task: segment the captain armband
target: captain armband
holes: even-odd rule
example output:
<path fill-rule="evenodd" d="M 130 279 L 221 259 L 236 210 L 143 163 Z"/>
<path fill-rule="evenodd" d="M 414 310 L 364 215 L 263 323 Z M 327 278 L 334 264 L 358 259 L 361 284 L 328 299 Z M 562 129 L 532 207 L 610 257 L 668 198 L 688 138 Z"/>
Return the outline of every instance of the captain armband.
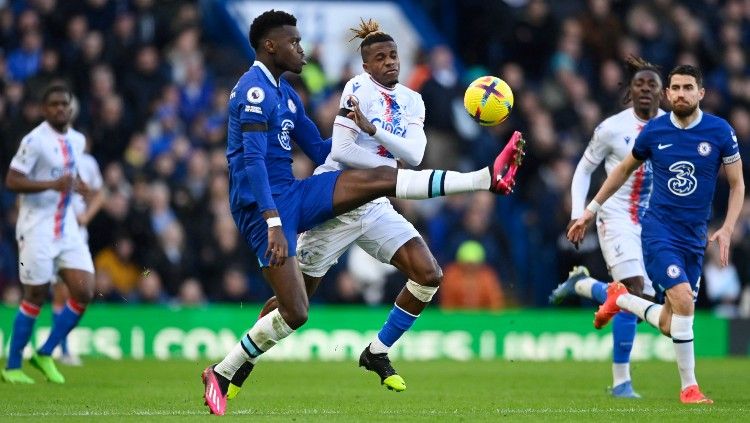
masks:
<path fill-rule="evenodd" d="M 740 160 L 740 153 L 738 152 L 730 156 L 724 157 L 722 159 L 723 164 L 726 165 L 733 163 L 739 160 Z"/>

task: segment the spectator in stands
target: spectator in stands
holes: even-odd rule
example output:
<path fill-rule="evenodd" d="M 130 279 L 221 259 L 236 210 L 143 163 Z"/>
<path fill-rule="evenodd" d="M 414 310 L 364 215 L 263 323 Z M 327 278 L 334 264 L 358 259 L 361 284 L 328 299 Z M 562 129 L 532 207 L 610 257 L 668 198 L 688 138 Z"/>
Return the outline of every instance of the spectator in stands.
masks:
<path fill-rule="evenodd" d="M 443 281 L 440 292 L 440 307 L 447 310 L 458 309 L 477 309 L 498 310 L 504 307 L 505 299 L 497 273 L 485 263 L 485 251 L 481 244 L 475 241 L 465 241 L 459 248 L 456 255 L 456 262 L 450 264 L 445 267 Z"/>

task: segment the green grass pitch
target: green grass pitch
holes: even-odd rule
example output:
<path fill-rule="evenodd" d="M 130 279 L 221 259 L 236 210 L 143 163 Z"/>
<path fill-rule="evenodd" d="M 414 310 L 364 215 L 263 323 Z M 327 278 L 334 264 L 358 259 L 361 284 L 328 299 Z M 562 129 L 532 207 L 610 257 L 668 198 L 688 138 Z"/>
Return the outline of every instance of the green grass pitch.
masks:
<path fill-rule="evenodd" d="M 404 393 L 391 392 L 380 386 L 377 376 L 357 368 L 354 362 L 322 363 L 261 362 L 237 399 L 229 402 L 226 419 L 309 422 L 396 421 L 649 421 L 668 422 L 746 421 L 750 412 L 750 359 L 704 359 L 697 362 L 698 378 L 706 394 L 717 402 L 713 405 L 685 406 L 678 402 L 679 379 L 673 362 L 636 362 L 632 366 L 635 387 L 645 397 L 640 400 L 623 400 L 610 398 L 605 390 L 611 379 L 610 364 L 567 362 L 543 363 L 492 361 L 453 362 L 443 361 L 393 363 L 408 384 Z M 38 383 L 30 386 L 0 385 L 0 421 L 79 421 L 84 418 L 100 421 L 169 421 L 204 420 L 210 417 L 202 403 L 202 386 L 199 375 L 205 364 L 182 361 L 111 361 L 89 359 L 82 368 L 60 367 L 68 380 L 66 385 L 58 386 L 43 382 L 40 374 L 25 363 L 24 368 Z"/>

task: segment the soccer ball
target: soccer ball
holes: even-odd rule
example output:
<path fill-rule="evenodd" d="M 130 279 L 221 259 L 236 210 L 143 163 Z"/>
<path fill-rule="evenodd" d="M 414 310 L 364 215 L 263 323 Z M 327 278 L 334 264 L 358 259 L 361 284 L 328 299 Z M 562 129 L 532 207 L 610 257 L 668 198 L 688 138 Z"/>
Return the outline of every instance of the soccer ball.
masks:
<path fill-rule="evenodd" d="M 483 76 L 473 81 L 465 91 L 464 100 L 464 104 L 465 108 L 471 117 L 482 126 L 494 126 L 499 124 L 506 120 L 510 113 L 513 106 L 514 100 L 513 92 L 507 83 L 501 79 L 493 76 Z"/>

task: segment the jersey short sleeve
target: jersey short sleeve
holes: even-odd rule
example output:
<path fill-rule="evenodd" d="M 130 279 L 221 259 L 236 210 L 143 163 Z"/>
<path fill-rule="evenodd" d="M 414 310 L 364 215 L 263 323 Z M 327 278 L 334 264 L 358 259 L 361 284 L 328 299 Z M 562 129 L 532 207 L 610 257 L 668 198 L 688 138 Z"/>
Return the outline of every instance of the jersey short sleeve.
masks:
<path fill-rule="evenodd" d="M 421 95 L 415 93 L 414 98 L 414 113 L 410 116 L 409 125 L 413 124 L 421 127 L 425 127 L 424 126 L 426 111 L 425 105 Z"/>
<path fill-rule="evenodd" d="M 595 165 L 599 165 L 611 152 L 611 144 L 606 141 L 611 137 L 606 136 L 607 129 L 604 124 L 600 124 L 595 130 L 587 147 L 584 152 L 584 158 Z"/>
<path fill-rule="evenodd" d="M 268 122 L 275 106 L 272 100 L 264 88 L 259 85 L 251 85 L 245 90 L 239 90 L 237 93 L 238 96 L 244 96 L 239 100 L 240 114 L 240 123 L 264 123 Z"/>
<path fill-rule="evenodd" d="M 740 156 L 737 137 L 735 131 L 727 123 L 724 128 L 722 128 L 720 136 L 721 142 L 721 156 L 723 164 L 727 165 L 740 160 Z"/>
<path fill-rule="evenodd" d="M 359 77 L 354 77 L 347 82 L 341 95 L 340 102 L 340 108 L 351 110 L 353 109 L 355 103 L 359 104 L 364 114 L 367 114 L 365 108 L 367 107 L 366 100 L 364 97 L 366 89 L 363 87 L 363 83 Z"/>
<path fill-rule="evenodd" d="M 632 153 L 635 158 L 642 161 L 651 158 L 651 136 L 654 119 L 645 125 L 643 129 L 637 137 L 635 141 L 632 149 Z"/>
<path fill-rule="evenodd" d="M 29 174 L 39 158 L 39 141 L 34 139 L 30 136 L 25 136 L 21 142 L 18 150 L 16 154 L 13 158 L 10 164 L 10 168 L 27 175 Z"/>

